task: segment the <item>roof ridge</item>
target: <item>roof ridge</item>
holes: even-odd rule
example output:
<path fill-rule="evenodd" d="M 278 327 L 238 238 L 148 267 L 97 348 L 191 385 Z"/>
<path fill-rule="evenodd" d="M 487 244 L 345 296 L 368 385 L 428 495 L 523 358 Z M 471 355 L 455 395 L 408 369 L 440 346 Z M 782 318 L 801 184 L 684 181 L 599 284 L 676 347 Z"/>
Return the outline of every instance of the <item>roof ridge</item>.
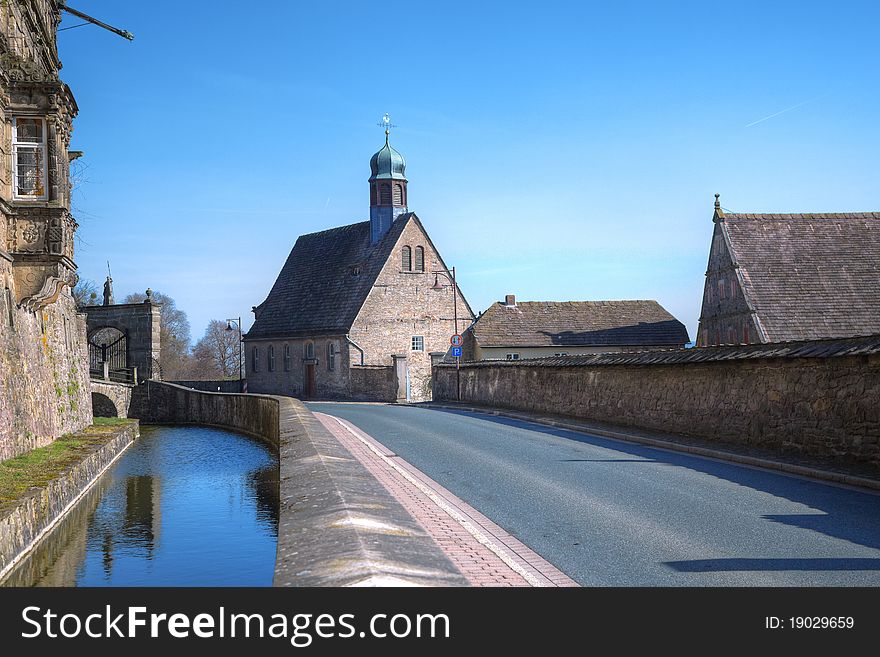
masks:
<path fill-rule="evenodd" d="M 866 211 L 868 212 L 816 212 L 794 213 L 725 213 L 724 218 L 726 222 L 732 219 L 820 219 L 824 218 L 835 219 L 861 219 L 865 218 L 876 219 L 880 219 L 880 212 Z"/>
<path fill-rule="evenodd" d="M 335 227 L 313 232 L 311 233 L 301 234 L 298 238 L 306 237 L 328 233 L 342 230 L 351 228 L 365 224 L 369 224 L 371 222 L 368 220 L 365 221 L 357 222 L 350 224 Z"/>

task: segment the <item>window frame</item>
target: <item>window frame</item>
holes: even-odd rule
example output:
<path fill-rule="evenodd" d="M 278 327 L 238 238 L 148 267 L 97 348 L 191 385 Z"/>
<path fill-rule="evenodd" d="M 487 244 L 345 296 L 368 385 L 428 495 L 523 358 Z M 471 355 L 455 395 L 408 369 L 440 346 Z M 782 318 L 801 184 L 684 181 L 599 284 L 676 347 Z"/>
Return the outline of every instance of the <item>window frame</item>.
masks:
<path fill-rule="evenodd" d="M 328 342 L 327 353 L 328 356 L 327 361 L 328 371 L 335 371 L 335 362 L 337 353 L 336 350 L 336 344 L 333 342 Z"/>
<path fill-rule="evenodd" d="M 267 348 L 267 369 L 270 373 L 275 371 L 275 352 L 274 345 L 270 344 Z"/>
<path fill-rule="evenodd" d="M 411 351 L 416 352 L 425 352 L 425 343 L 423 335 L 411 335 Z M 415 347 L 419 343 L 420 348 Z"/>
<path fill-rule="evenodd" d="M 285 343 L 283 346 L 283 369 L 286 373 L 291 371 L 291 352 L 289 343 Z"/>
<path fill-rule="evenodd" d="M 401 271 L 406 272 L 413 272 L 412 266 L 413 262 L 412 253 L 412 248 L 408 245 L 404 245 L 401 249 Z"/>
<path fill-rule="evenodd" d="M 259 372 L 259 359 L 260 355 L 259 351 L 259 346 L 255 344 L 252 348 L 252 372 Z"/>
<path fill-rule="evenodd" d="M 425 252 L 424 247 L 420 246 L 416 246 L 414 250 L 413 267 L 413 271 L 417 272 L 424 273 L 425 269 Z"/>
<path fill-rule="evenodd" d="M 304 360 L 315 360 L 315 356 L 314 341 L 307 341 L 304 346 Z"/>
<path fill-rule="evenodd" d="M 11 181 L 12 185 L 13 199 L 19 201 L 49 201 L 48 160 L 48 145 L 47 122 L 45 117 L 21 115 L 13 117 L 12 134 L 12 174 Z M 19 193 L 19 166 L 18 162 L 19 152 L 24 150 L 30 150 L 39 151 L 42 165 L 40 173 L 42 178 L 43 192 L 40 196 Z M 41 124 L 41 142 L 18 141 L 18 123 L 19 119 L 38 120 Z"/>
<path fill-rule="evenodd" d="M 512 352 L 506 354 L 506 360 L 511 361 L 515 361 L 520 360 L 520 356 L 519 352 Z"/>

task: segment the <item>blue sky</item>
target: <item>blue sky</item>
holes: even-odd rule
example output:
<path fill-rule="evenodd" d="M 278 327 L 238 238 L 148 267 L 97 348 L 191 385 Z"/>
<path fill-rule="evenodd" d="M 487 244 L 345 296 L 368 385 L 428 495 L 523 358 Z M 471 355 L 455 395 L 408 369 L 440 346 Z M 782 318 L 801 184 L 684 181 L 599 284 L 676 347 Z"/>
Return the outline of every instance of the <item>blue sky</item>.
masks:
<path fill-rule="evenodd" d="M 512 292 L 521 300 L 657 299 L 696 335 L 716 191 L 727 209 L 743 212 L 880 211 L 880 57 L 875 43 L 880 4 L 872 2 L 550 2 L 396 3 L 340 2 L 119 2 L 71 0 L 72 6 L 136 34 L 132 44 L 92 25 L 59 33 L 64 78 L 80 104 L 72 148 L 85 151 L 73 208 L 80 223 L 77 257 L 81 275 L 101 282 L 110 259 L 117 297 L 149 287 L 173 296 L 189 316 L 195 341 L 211 318 L 243 317 L 246 329 L 253 319 L 249 309 L 264 300 L 297 235 L 368 219 L 368 158 L 384 143 L 378 120 L 389 111 L 396 126 L 391 141 L 407 158 L 410 208 L 418 213 L 476 311 Z M 82 22 L 68 15 L 62 28 Z"/>

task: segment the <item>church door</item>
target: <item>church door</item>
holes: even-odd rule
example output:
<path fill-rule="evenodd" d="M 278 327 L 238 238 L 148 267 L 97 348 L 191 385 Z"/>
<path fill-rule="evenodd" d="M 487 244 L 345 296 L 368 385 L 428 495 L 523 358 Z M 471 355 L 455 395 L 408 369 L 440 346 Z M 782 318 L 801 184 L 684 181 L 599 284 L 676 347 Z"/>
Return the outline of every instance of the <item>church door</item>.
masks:
<path fill-rule="evenodd" d="M 316 371 L 314 363 L 305 364 L 305 398 L 312 398 L 316 396 Z"/>

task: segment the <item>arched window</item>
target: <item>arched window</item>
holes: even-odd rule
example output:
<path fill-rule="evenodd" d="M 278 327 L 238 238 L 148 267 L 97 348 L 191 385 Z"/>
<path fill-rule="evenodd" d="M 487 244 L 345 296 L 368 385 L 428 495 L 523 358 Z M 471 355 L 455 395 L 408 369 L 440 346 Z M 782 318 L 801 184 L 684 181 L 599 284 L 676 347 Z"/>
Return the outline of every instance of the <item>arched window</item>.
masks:
<path fill-rule="evenodd" d="M 252 372 L 259 372 L 259 346 L 254 346 L 252 350 Z"/>
<path fill-rule="evenodd" d="M 327 362 L 329 371 L 335 370 L 336 347 L 335 343 L 331 342 L 328 345 L 328 358 Z"/>
<path fill-rule="evenodd" d="M 267 349 L 268 353 L 268 370 L 271 372 L 275 371 L 275 356 L 274 345 L 269 345 Z"/>
<path fill-rule="evenodd" d="M 399 206 L 403 205 L 403 188 L 401 184 L 398 183 L 394 185 L 393 196 L 393 205 Z"/>
<path fill-rule="evenodd" d="M 407 246 L 403 246 L 401 253 L 401 264 L 402 270 L 407 272 L 412 270 L 412 258 L 411 247 Z"/>
<path fill-rule="evenodd" d="M 283 366 L 285 372 L 290 372 L 291 362 L 290 344 L 284 344 L 283 353 Z"/>
<path fill-rule="evenodd" d="M 305 345 L 305 359 L 310 360 L 315 359 L 314 348 L 314 342 L 307 342 Z"/>
<path fill-rule="evenodd" d="M 424 250 L 422 246 L 417 246 L 415 249 L 415 265 L 414 270 L 420 272 L 424 272 Z"/>
<path fill-rule="evenodd" d="M 392 196 L 391 185 L 388 183 L 384 183 L 380 185 L 380 194 L 379 205 L 390 205 L 392 200 Z"/>

